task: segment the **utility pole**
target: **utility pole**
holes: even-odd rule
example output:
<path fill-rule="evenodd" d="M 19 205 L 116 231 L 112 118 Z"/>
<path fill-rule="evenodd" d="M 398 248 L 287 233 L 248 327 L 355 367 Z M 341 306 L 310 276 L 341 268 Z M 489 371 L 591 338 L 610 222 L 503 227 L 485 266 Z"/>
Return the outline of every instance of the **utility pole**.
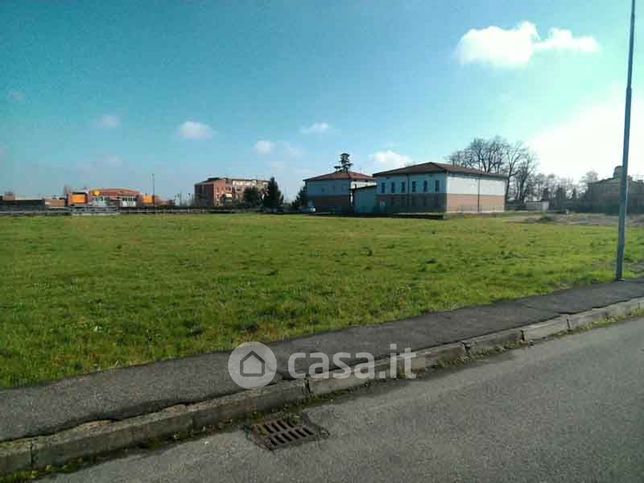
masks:
<path fill-rule="evenodd" d="M 153 206 L 156 207 L 156 203 L 155 186 L 155 176 L 153 172 L 152 174 L 152 186 Z"/>
<path fill-rule="evenodd" d="M 632 0 L 630 30 L 628 68 L 626 95 L 623 151 L 622 168 L 620 184 L 620 200 L 617 253 L 615 278 L 620 281 L 623 277 L 623 267 L 625 248 L 626 222 L 628 195 L 628 169 L 629 155 L 630 133 L 631 107 L 632 91 L 632 78 L 633 62 L 634 40 L 635 14 L 636 0 Z"/>

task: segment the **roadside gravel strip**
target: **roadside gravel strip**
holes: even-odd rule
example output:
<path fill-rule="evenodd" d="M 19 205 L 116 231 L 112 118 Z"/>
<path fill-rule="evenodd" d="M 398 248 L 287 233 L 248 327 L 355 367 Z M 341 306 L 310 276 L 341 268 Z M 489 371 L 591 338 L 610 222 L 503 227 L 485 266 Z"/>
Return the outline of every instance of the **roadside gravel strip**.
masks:
<path fill-rule="evenodd" d="M 417 352 L 412 364 L 413 371 L 420 371 L 586 327 L 607 319 L 625 317 L 644 309 L 644 279 L 601 284 L 486 306 L 472 307 L 444 313 L 436 313 L 376 326 L 359 327 L 276 343 L 270 345 L 277 358 L 277 374 L 270 385 L 260 389 L 242 390 L 230 379 L 227 368 L 228 352 L 221 352 L 98 373 L 38 386 L 0 391 L 0 475 L 26 470 L 62 465 L 80 458 L 89 458 L 145 443 L 194 433 L 258 411 L 265 411 L 303 402 L 310 398 L 364 385 L 365 379 L 353 376 L 339 380 L 322 375 L 292 381 L 287 370 L 287 360 L 293 352 L 351 353 L 370 352 L 377 359 L 376 366 L 389 367 L 390 344 Z M 313 361 L 298 357 L 296 365 L 297 372 L 307 372 Z"/>

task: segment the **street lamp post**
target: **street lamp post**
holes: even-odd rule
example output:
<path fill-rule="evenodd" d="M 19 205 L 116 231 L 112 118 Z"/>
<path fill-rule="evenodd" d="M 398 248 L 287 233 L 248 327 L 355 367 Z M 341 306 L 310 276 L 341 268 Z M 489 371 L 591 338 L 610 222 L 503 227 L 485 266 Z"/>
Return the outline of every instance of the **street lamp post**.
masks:
<path fill-rule="evenodd" d="M 625 237 L 628 194 L 628 170 L 629 154 L 630 132 L 632 85 L 633 55 L 634 47 L 635 9 L 636 4 L 636 0 L 632 0 L 629 47 L 628 70 L 626 94 L 625 117 L 622 167 L 620 185 L 620 201 L 616 266 L 615 277 L 617 281 L 623 279 L 623 267 L 625 247 Z"/>

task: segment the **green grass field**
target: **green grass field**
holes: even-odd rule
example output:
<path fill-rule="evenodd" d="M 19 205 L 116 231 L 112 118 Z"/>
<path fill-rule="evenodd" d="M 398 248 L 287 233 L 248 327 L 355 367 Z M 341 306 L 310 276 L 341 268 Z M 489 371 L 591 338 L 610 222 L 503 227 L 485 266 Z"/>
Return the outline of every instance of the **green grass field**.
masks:
<path fill-rule="evenodd" d="M 615 244 L 615 228 L 598 226 L 568 226 L 551 223 L 519 223 L 503 218 L 469 218 L 445 221 L 245 215 L 186 216 L 44 217 L 0 219 L 0 265 L 2 269 L 2 291 L 0 297 L 0 386 L 9 387 L 99 370 L 232 347 L 244 340 L 274 340 L 354 325 L 378 323 L 430 311 L 450 309 L 551 291 L 559 288 L 611 279 Z M 644 228 L 629 231 L 628 267 L 632 269 L 644 256 Z"/>

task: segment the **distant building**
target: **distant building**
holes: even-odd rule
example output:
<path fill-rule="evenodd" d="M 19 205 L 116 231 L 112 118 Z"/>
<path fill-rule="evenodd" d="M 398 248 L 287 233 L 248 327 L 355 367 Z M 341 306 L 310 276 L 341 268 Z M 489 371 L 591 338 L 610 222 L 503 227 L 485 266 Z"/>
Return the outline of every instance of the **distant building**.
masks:
<path fill-rule="evenodd" d="M 135 190 L 120 188 L 96 188 L 89 191 L 91 204 L 95 206 L 116 206 L 120 208 L 132 208 L 137 207 L 139 199 L 143 203 L 143 195 L 139 192 Z"/>
<path fill-rule="evenodd" d="M 349 212 L 353 210 L 353 193 L 355 189 L 376 185 L 373 177 L 362 173 L 355 172 L 350 170 L 351 164 L 348 153 L 343 153 L 340 157 L 340 164 L 335 167 L 336 171 L 304 180 L 306 193 L 309 206 L 314 208 L 319 212 Z"/>
<path fill-rule="evenodd" d="M 268 185 L 268 181 L 260 179 L 234 178 L 220 177 L 212 177 L 194 185 L 194 201 L 197 206 L 212 207 L 231 205 L 242 201 L 244 191 L 249 188 L 254 187 L 261 191 L 265 191 Z"/>
<path fill-rule="evenodd" d="M 546 200 L 542 201 L 529 200 L 525 202 L 525 209 L 528 211 L 537 211 L 544 212 L 548 211 L 550 203 L 550 202 Z"/>
<path fill-rule="evenodd" d="M 160 206 L 164 206 L 169 204 L 169 202 L 158 197 L 142 193 L 136 190 L 121 188 L 95 188 L 87 190 L 72 191 L 67 194 L 66 204 L 70 207 L 81 207 L 85 206 L 98 207 L 107 207 L 128 208 Z"/>
<path fill-rule="evenodd" d="M 407 212 L 501 212 L 505 210 L 505 189 L 507 177 L 503 175 L 488 173 L 474 169 L 435 162 L 428 162 L 392 170 L 375 173 L 374 177 L 377 183 L 377 211 L 386 213 Z"/>
<path fill-rule="evenodd" d="M 44 198 L 22 198 L 11 195 L 0 196 L 0 211 L 25 211 L 46 210 L 47 208 L 46 202 Z"/>
<path fill-rule="evenodd" d="M 596 212 L 617 212 L 619 208 L 620 185 L 622 169 L 621 165 L 614 168 L 614 172 L 612 177 L 594 182 L 588 184 L 588 189 L 584 196 L 583 205 L 586 210 Z M 628 207 L 629 211 L 640 213 L 644 212 L 644 182 L 636 180 L 629 176 L 628 181 L 628 192 L 629 200 Z"/>
<path fill-rule="evenodd" d="M 0 211 L 35 211 L 64 208 L 65 206 L 65 199 L 57 197 L 29 198 L 19 197 L 12 193 L 5 193 L 4 195 L 0 195 Z"/>

